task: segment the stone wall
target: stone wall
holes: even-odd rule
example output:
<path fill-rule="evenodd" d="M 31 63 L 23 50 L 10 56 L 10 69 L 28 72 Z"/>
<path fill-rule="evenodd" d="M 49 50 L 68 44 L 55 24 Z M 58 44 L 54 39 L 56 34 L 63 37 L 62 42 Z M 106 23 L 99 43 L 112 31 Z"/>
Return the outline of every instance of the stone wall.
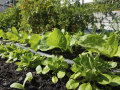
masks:
<path fill-rule="evenodd" d="M 98 19 L 96 20 L 100 23 L 96 23 L 98 29 L 100 29 L 103 24 L 104 28 L 104 29 L 109 30 L 115 30 L 113 29 L 118 30 L 119 29 L 120 31 L 120 11 L 113 11 L 113 12 L 108 14 L 98 13 L 94 13 L 94 16 Z"/>

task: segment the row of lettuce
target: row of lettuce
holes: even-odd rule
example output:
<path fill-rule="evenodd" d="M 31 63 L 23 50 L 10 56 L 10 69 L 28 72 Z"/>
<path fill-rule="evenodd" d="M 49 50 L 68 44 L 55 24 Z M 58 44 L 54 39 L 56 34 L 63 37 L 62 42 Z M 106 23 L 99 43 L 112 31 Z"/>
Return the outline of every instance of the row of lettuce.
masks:
<path fill-rule="evenodd" d="M 120 57 L 120 53 L 119 36 L 119 32 L 114 32 L 107 34 L 100 33 L 100 34 L 95 33 L 89 34 L 81 33 L 83 32 L 76 33 L 73 35 L 71 35 L 67 32 L 64 29 L 60 30 L 56 28 L 51 32 L 48 32 L 43 35 L 37 34 L 26 34 L 28 33 L 21 31 L 19 33 L 15 27 L 12 27 L 11 31 L 5 32 L 2 30 L 0 30 L 0 38 L 7 39 L 10 41 L 14 42 L 25 43 L 28 45 L 30 45 L 31 49 L 35 50 L 36 52 L 37 50 L 46 51 L 51 50 L 55 48 L 60 48 L 62 52 L 69 51 L 72 53 L 73 53 L 73 51 L 72 47 L 75 46 L 79 45 L 83 47 L 84 48 L 89 51 L 96 52 L 100 53 L 108 57 L 112 57 L 117 56 L 115 57 Z"/>
<path fill-rule="evenodd" d="M 101 89 L 106 90 L 111 88 L 114 86 L 119 86 L 120 84 L 120 76 L 113 72 L 111 72 L 112 69 L 117 67 L 117 62 L 103 60 L 100 56 L 101 54 L 106 56 L 109 57 L 120 57 L 120 53 L 119 48 L 120 50 L 119 41 L 119 37 L 117 33 L 103 34 L 87 34 L 80 32 L 73 35 L 71 35 L 67 32 L 64 30 L 60 30 L 56 28 L 51 32 L 48 32 L 43 35 L 35 34 L 26 34 L 28 33 L 22 31 L 18 32 L 16 28 L 12 26 L 12 29 L 8 32 L 3 32 L 3 30 L 0 30 L 0 38 L 1 38 L 5 41 L 11 41 L 11 43 L 7 44 L 1 42 L 0 47 L 0 56 L 1 58 L 5 58 L 9 59 L 5 62 L 9 63 L 13 63 L 14 62 L 19 67 L 15 70 L 19 71 L 24 69 L 28 67 L 33 68 L 35 69 L 37 74 L 41 75 L 42 74 L 46 74 L 51 71 L 52 71 L 52 76 L 53 74 L 52 81 L 53 83 L 57 83 L 59 79 L 64 78 L 66 75 L 69 79 L 66 84 L 66 88 L 69 89 L 73 89 L 77 88 L 79 90 L 97 90 Z M 54 48 L 60 48 L 61 52 L 65 52 L 67 50 L 74 54 L 73 51 L 73 46 L 77 46 L 79 45 L 85 48 L 87 50 L 84 52 L 79 54 L 79 56 L 73 59 L 74 63 L 75 64 L 69 65 L 64 61 L 64 57 L 62 56 L 57 57 L 57 56 L 50 57 L 46 58 L 42 56 L 40 56 L 36 54 L 31 53 L 29 49 L 28 50 L 24 50 L 21 48 L 14 45 L 15 42 L 22 43 L 29 45 L 31 49 L 44 51 L 51 50 Z M 31 81 L 33 77 L 31 72 L 30 72 L 26 74 L 26 77 L 23 83 L 24 84 L 17 83 L 13 83 L 10 87 L 14 88 L 25 89 L 25 85 L 26 81 Z M 99 87 L 99 84 L 104 85 L 101 87 Z"/>

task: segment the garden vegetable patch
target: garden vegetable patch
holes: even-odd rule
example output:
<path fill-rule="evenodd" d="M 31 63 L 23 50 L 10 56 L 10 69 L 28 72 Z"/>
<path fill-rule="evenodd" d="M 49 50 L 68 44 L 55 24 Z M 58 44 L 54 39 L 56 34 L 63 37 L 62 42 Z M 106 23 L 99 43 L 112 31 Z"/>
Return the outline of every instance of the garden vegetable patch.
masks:
<path fill-rule="evenodd" d="M 116 10 L 120 6 L 119 1 L 113 0 L 102 2 L 97 2 L 89 4 L 81 5 L 78 0 L 72 4 L 67 0 L 62 0 L 64 1 L 61 5 L 61 0 L 17 0 L 18 2 L 14 8 L 11 3 L 11 8 L 7 9 L 4 13 L 0 13 L 0 90 L 19 90 L 17 89 L 26 90 L 120 90 L 120 31 L 116 30 L 112 32 L 108 32 L 104 29 L 104 25 L 101 24 L 101 30 L 98 34 L 96 24 L 102 22 L 103 20 L 99 22 L 98 18 L 94 17 L 94 13 L 98 12 L 103 13 L 106 15 L 112 15 L 112 11 Z M 92 29 L 89 34 L 84 31 L 88 30 L 90 25 Z M 119 20 L 119 16 L 117 17 L 112 17 L 117 21 Z"/>
<path fill-rule="evenodd" d="M 120 77 L 118 72 L 112 72 L 116 70 L 119 71 L 119 65 L 120 63 L 114 58 L 120 58 L 119 53 L 119 41 L 118 34 L 114 33 L 106 34 L 102 34 L 98 35 L 97 33 L 95 34 L 86 34 L 81 32 L 73 35 L 71 35 L 67 32 L 59 30 L 60 29 L 55 28 L 53 32 L 49 32 L 43 35 L 35 34 L 28 34 L 24 32 L 18 32 L 16 28 L 12 27 L 11 31 L 7 32 L 0 30 L 1 34 L 1 42 L 0 53 L 1 59 L 5 59 L 5 62 L 9 64 L 9 63 L 13 63 L 17 65 L 16 68 L 16 72 L 21 72 L 21 71 L 25 74 L 24 77 L 21 82 L 17 82 L 20 80 L 13 82 L 13 80 L 10 84 L 10 87 L 13 88 L 25 90 L 30 87 L 26 84 L 30 82 L 30 86 L 39 90 L 40 85 L 36 86 L 31 86 L 34 79 L 37 75 L 37 78 L 46 77 L 44 82 L 48 77 L 51 83 L 50 86 L 51 88 L 56 90 L 59 87 L 56 87 L 57 83 L 60 83 L 65 87 L 63 88 L 60 84 L 59 89 L 72 89 L 82 90 L 85 88 L 92 90 L 97 89 L 103 89 L 107 90 L 108 89 L 119 88 L 120 82 Z M 28 49 L 24 49 L 18 46 L 13 45 L 17 42 L 25 46 L 30 46 L 30 48 L 36 50 L 34 51 L 39 51 L 48 53 L 53 55 L 50 57 L 41 56 L 35 53 L 32 53 L 28 47 Z M 68 64 L 65 60 L 66 54 L 63 54 L 67 52 L 71 53 L 68 55 L 72 55 L 70 58 L 75 62 L 71 64 Z M 15 37 L 15 38 L 11 37 L 11 35 Z M 35 39 L 36 36 L 39 39 Z M 55 87 L 51 87 L 53 85 L 55 85 Z M 98 41 L 101 43 L 96 43 Z M 74 52 L 78 51 L 76 54 Z M 21 35 L 24 34 L 24 37 Z M 29 71 L 24 71 L 24 70 L 28 70 Z M 75 54 L 75 57 L 74 55 L 71 54 Z M 64 53 L 62 54 L 59 53 Z"/>
<path fill-rule="evenodd" d="M 65 85 L 67 78 L 62 79 L 56 84 L 52 83 L 51 79 L 52 77 L 50 73 L 49 74 L 45 76 L 46 75 L 39 76 L 41 75 L 37 75 L 34 69 L 30 69 L 28 68 L 24 70 L 19 72 L 15 70 L 17 67 L 14 63 L 10 64 L 9 62 L 8 64 L 4 62 L 7 60 L 3 59 L 0 59 L 0 84 L 1 82 L 0 86 L 0 90 L 18 90 L 16 89 L 10 88 L 10 86 L 12 83 L 17 81 L 17 83 L 23 83 L 24 79 L 25 78 L 27 73 L 30 72 L 32 72 L 33 76 L 33 78 L 31 82 L 27 82 L 25 86 L 26 90 L 68 90 L 65 87 Z"/>

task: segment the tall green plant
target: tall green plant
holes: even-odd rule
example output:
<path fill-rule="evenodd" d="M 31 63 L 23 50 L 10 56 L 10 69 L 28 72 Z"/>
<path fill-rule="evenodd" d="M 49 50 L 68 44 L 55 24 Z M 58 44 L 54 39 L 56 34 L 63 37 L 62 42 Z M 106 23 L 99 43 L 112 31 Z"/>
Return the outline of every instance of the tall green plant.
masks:
<path fill-rule="evenodd" d="M 89 22 L 90 23 L 95 20 L 94 19 L 93 17 L 94 17 L 92 13 L 87 13 L 84 7 L 78 2 L 74 3 L 76 4 L 71 4 L 70 5 L 69 0 L 64 0 L 66 1 L 62 4 L 61 5 L 61 0 L 19 0 L 18 7 L 20 8 L 22 17 L 21 22 L 21 29 L 28 30 L 32 29 L 34 33 L 38 33 L 42 31 L 52 30 L 52 28 L 56 28 L 63 29 L 63 28 L 71 32 L 72 31 L 77 31 L 75 30 L 79 29 L 83 30 L 87 28 Z"/>
<path fill-rule="evenodd" d="M 6 10 L 2 13 L 0 13 L 0 29 L 4 29 L 2 30 L 7 31 L 9 27 L 10 28 L 13 26 L 17 27 L 18 29 L 19 27 L 21 15 L 20 17 L 20 9 L 16 7 L 13 8 L 10 8 Z"/>

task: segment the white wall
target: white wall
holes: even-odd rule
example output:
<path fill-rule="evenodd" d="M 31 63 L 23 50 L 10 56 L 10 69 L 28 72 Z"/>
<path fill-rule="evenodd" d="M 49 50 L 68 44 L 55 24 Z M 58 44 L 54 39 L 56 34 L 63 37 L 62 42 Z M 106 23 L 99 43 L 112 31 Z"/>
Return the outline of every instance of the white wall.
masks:
<path fill-rule="evenodd" d="M 80 0 L 81 5 L 83 3 L 87 3 L 94 2 L 94 0 Z M 73 3 L 78 0 L 70 0 L 71 3 Z"/>
<path fill-rule="evenodd" d="M 95 1 L 93 0 L 84 0 L 84 3 L 89 3 Z M 81 0 L 81 1 L 82 1 L 83 0 Z"/>

